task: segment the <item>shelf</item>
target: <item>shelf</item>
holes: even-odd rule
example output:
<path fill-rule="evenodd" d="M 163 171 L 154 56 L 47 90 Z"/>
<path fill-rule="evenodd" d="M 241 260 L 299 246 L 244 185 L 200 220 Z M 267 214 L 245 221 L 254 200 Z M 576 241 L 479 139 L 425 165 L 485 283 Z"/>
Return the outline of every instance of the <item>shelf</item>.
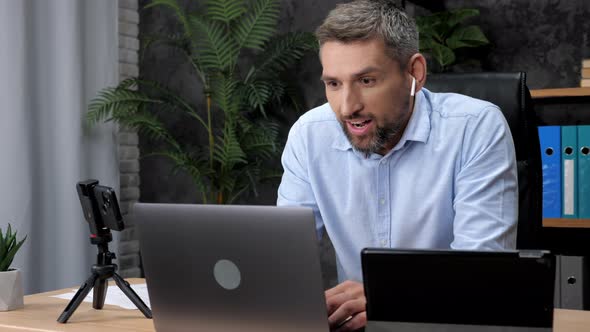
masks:
<path fill-rule="evenodd" d="M 590 87 L 579 87 L 575 88 L 566 88 L 544 89 L 536 89 L 530 90 L 533 99 L 553 98 L 570 97 L 590 97 Z"/>
<path fill-rule="evenodd" d="M 569 228 L 590 228 L 590 219 L 580 219 L 558 218 L 543 218 L 543 227 Z"/>

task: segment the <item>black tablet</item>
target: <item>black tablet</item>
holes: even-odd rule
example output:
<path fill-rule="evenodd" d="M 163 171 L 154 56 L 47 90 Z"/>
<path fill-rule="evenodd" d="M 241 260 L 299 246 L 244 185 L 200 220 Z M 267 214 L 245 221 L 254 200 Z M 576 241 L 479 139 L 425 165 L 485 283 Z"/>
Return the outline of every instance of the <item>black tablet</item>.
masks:
<path fill-rule="evenodd" d="M 370 330 L 371 322 L 398 322 L 414 327 L 419 324 L 430 326 L 441 325 L 453 325 L 457 331 L 461 330 L 460 326 L 464 326 L 466 332 L 472 330 L 476 325 L 505 327 L 509 326 L 542 328 L 550 331 L 553 320 L 555 266 L 555 257 L 546 251 L 507 251 L 501 252 L 481 251 L 380 249 L 366 248 L 361 253 L 365 292 L 367 300 L 367 316 Z M 377 323 L 383 327 L 392 324 Z"/>

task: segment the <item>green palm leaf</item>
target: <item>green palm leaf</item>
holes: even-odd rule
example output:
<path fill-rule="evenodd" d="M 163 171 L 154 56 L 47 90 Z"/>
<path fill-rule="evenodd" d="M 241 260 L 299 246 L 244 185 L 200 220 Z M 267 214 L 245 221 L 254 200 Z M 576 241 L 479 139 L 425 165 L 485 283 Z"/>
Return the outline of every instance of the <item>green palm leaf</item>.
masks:
<path fill-rule="evenodd" d="M 244 47 L 260 50 L 262 50 L 264 45 L 276 31 L 276 25 L 279 14 L 279 4 L 277 0 L 256 0 L 253 5 L 251 13 L 243 16 L 237 22 L 235 29 L 235 37 L 240 50 L 243 46 Z"/>
<path fill-rule="evenodd" d="M 222 172 L 226 173 L 235 167 L 236 164 L 247 163 L 246 155 L 240 146 L 240 142 L 236 139 L 235 132 L 231 129 L 229 125 L 226 125 L 226 130 L 224 130 L 223 137 L 217 137 L 218 142 L 215 146 L 214 155 L 214 161 L 220 165 Z"/>
<path fill-rule="evenodd" d="M 208 0 L 207 3 L 207 17 L 212 20 L 216 20 L 228 24 L 237 18 L 244 13 L 246 9 L 244 1 L 240 0 Z"/>
<path fill-rule="evenodd" d="M 181 146 L 166 128 L 164 124 L 153 114 L 146 112 L 141 112 L 127 116 L 117 118 L 118 122 L 128 127 L 136 130 L 141 134 L 147 135 L 149 137 L 156 140 L 160 140 L 164 141 L 173 147 L 175 151 L 182 151 Z"/>
<path fill-rule="evenodd" d="M 98 93 L 97 97 L 91 100 L 86 117 L 88 123 L 93 124 L 111 117 L 115 118 L 121 115 L 129 113 L 135 113 L 142 105 L 149 104 L 159 104 L 163 101 L 152 98 L 139 91 L 132 90 L 126 87 L 122 88 L 116 88 L 106 88 Z M 129 80 L 123 82 L 125 86 L 131 84 Z"/>
<path fill-rule="evenodd" d="M 131 78 L 127 78 L 120 82 L 118 86 L 115 88 L 120 89 L 136 90 L 138 87 L 138 83 L 139 79 L 135 77 L 129 77 Z"/>
<path fill-rule="evenodd" d="M 276 31 L 280 0 L 205 0 L 205 14 L 187 14 L 179 4 L 185 2 L 178 0 L 149 0 L 150 4 L 145 7 L 162 6 L 173 11 L 184 31 L 175 35 L 151 35 L 142 46 L 158 43 L 181 50 L 188 60 L 191 72 L 201 81 L 207 107 L 201 110 L 189 101 L 193 96 L 187 97 L 156 82 L 138 79 L 131 79 L 121 82 L 117 88 L 108 88 L 99 93 L 89 106 L 88 122 L 93 123 L 103 120 L 113 120 L 125 126 L 137 129 L 140 134 L 162 141 L 166 146 L 163 151 L 150 154 L 163 156 L 174 163 L 174 172 L 185 172 L 192 177 L 205 202 L 220 203 L 231 203 L 250 189 L 257 195 L 256 186 L 275 165 L 267 161 L 275 159 L 280 151 L 279 126 L 265 117 L 273 107 L 283 108 L 283 98 L 293 98 L 289 80 L 280 75 L 303 56 L 304 52 L 318 47 L 313 35 L 306 33 L 294 33 L 271 39 Z M 209 138 L 205 144 L 194 142 L 194 146 L 184 144 L 186 137 L 181 141 L 178 134 L 172 131 L 168 123 L 163 123 L 159 118 L 173 111 L 190 120 L 196 119 L 206 132 L 196 136 Z M 246 52 L 260 55 L 260 60 L 238 60 L 243 47 L 263 52 Z"/>
<path fill-rule="evenodd" d="M 246 94 L 248 105 L 252 108 L 260 110 L 261 114 L 266 117 L 265 106 L 268 103 L 272 96 L 273 91 L 273 87 L 270 82 L 261 80 L 252 82 L 245 87 Z"/>
<path fill-rule="evenodd" d="M 284 95 L 285 95 L 286 89 L 286 83 L 279 79 L 277 79 L 272 82 L 271 83 L 271 97 L 275 100 L 280 102 Z"/>
<path fill-rule="evenodd" d="M 239 111 L 241 102 L 241 94 L 238 90 L 240 89 L 240 82 L 235 78 L 226 74 L 219 73 L 212 76 L 212 80 L 211 88 L 213 102 L 218 105 L 226 114 L 231 113 L 236 113 Z"/>
<path fill-rule="evenodd" d="M 256 164 L 248 165 L 243 169 L 237 178 L 236 187 L 243 189 L 235 194 L 235 198 L 230 198 L 232 201 L 248 189 L 256 196 L 258 196 L 258 192 L 257 187 L 260 181 L 261 163 L 257 162 Z"/>
<path fill-rule="evenodd" d="M 313 34 L 306 32 L 296 32 L 282 35 L 272 39 L 265 48 L 264 53 L 260 55 L 261 60 L 257 61 L 256 69 L 251 72 L 245 81 L 254 80 L 259 77 L 275 76 L 279 73 L 287 69 L 303 57 L 306 51 L 315 50 L 319 47 L 317 40 Z"/>
<path fill-rule="evenodd" d="M 215 21 L 208 21 L 197 16 L 191 16 L 191 23 L 197 37 L 196 44 L 196 48 L 198 56 L 198 62 L 204 70 L 223 71 L 233 67 L 236 61 L 240 49 L 233 38 L 227 32 L 225 27 L 222 23 Z"/>
<path fill-rule="evenodd" d="M 278 150 L 277 142 L 278 132 L 278 124 L 271 122 L 263 122 L 259 126 L 253 127 L 241 137 L 242 147 L 244 151 L 249 157 L 250 159 L 257 158 L 268 160 L 272 159 L 276 154 Z"/>
<path fill-rule="evenodd" d="M 262 162 L 259 161 L 254 163 L 250 163 L 242 168 L 240 172 L 232 177 L 235 179 L 233 195 L 228 198 L 227 203 L 232 204 L 237 198 L 248 190 L 252 192 L 254 196 L 258 196 L 258 192 L 257 188 L 259 184 L 267 180 L 280 178 L 282 176 L 282 172 L 272 170 L 264 166 Z"/>
<path fill-rule="evenodd" d="M 218 179 L 218 186 L 220 191 L 224 193 L 223 197 L 227 197 L 228 194 L 235 192 L 236 184 L 239 178 L 234 172 L 231 172 L 227 173 L 222 173 L 220 177 Z"/>
<path fill-rule="evenodd" d="M 172 105 L 174 109 L 179 109 L 183 111 L 191 117 L 195 119 L 208 131 L 208 126 L 202 117 L 197 112 L 195 107 L 191 103 L 184 99 L 178 94 L 159 83 L 155 81 L 145 80 L 135 78 L 131 78 L 122 82 L 119 86 L 120 87 L 126 84 L 131 84 L 135 86 L 139 85 L 144 89 L 148 88 L 156 91 L 160 96 L 159 100 L 162 106 Z M 126 81 L 132 81 L 129 83 Z"/>
<path fill-rule="evenodd" d="M 243 133 L 248 133 L 255 126 L 254 122 L 248 119 L 245 115 L 246 114 L 238 114 L 234 119 L 234 121 L 236 125 L 236 132 Z"/>

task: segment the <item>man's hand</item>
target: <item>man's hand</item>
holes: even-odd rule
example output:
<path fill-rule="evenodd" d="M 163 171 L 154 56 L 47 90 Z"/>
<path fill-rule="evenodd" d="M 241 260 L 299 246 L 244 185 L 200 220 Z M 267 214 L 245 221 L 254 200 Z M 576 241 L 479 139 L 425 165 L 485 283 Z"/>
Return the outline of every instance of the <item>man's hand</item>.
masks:
<path fill-rule="evenodd" d="M 326 291 L 325 293 L 328 315 L 329 326 L 332 331 L 344 332 L 347 331 L 354 331 L 365 326 L 367 321 L 366 314 L 366 301 L 364 293 L 364 289 L 362 283 L 351 281 L 346 281 Z"/>

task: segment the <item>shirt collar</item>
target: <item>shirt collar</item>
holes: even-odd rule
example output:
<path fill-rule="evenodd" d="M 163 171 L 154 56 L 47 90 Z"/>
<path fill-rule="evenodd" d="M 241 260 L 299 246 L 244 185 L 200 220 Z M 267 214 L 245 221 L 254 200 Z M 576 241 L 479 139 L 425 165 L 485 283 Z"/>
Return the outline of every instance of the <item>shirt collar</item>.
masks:
<path fill-rule="evenodd" d="M 332 148 L 339 150 L 345 151 L 353 148 L 345 133 L 340 122 L 337 118 L 333 110 L 332 109 L 332 113 L 340 128 L 339 129 L 338 135 L 337 135 L 332 143 Z"/>
<path fill-rule="evenodd" d="M 409 122 L 400 140 L 393 150 L 396 150 L 402 147 L 406 141 L 412 141 L 427 142 L 430 131 L 430 117 L 429 102 L 424 94 L 431 94 L 426 88 L 422 88 L 416 95 L 414 109 Z M 352 146 L 341 127 L 340 134 L 334 140 L 332 144 L 333 148 L 344 151 L 352 149 Z M 334 116 L 337 121 L 338 121 L 335 115 Z"/>
<path fill-rule="evenodd" d="M 426 94 L 430 94 L 430 92 L 424 88 L 416 94 L 414 110 L 401 138 L 397 146 L 402 146 L 407 141 L 417 141 L 426 143 L 428 139 L 430 131 L 430 116 L 429 103 Z"/>

